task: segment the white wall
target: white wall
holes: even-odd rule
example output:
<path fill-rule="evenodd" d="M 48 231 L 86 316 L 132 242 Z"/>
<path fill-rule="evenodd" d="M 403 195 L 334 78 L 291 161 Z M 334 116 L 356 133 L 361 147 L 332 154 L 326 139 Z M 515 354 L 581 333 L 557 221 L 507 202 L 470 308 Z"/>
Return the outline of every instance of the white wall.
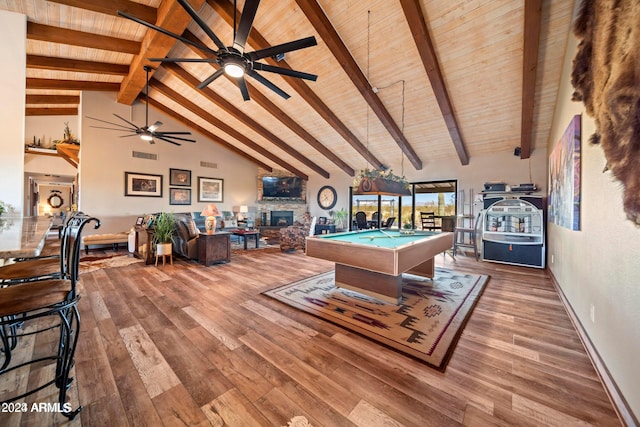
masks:
<path fill-rule="evenodd" d="M 13 206 L 18 211 L 22 211 L 23 190 L 24 150 L 24 134 L 25 124 L 24 120 L 26 84 L 26 19 L 25 15 L 4 11 L 0 11 L 0 55 L 2 62 L 0 69 L 0 86 L 2 90 L 2 101 L 0 105 L 0 129 L 2 129 L 2 138 L 0 138 L 0 149 L 3 153 L 0 157 L 0 200 Z"/>
<path fill-rule="evenodd" d="M 570 37 L 549 145 L 549 154 L 575 114 L 582 114 L 582 172 L 581 231 L 572 231 L 549 223 L 548 230 L 548 260 L 552 254 L 555 260 L 548 265 L 579 320 L 636 417 L 640 416 L 640 375 L 637 368 L 637 357 L 640 352 L 640 285 L 640 229 L 627 220 L 623 211 L 621 184 L 613 179 L 610 172 L 602 173 L 606 161 L 601 147 L 588 144 L 589 137 L 595 130 L 594 121 L 586 114 L 583 104 L 570 101 L 573 89 L 570 83 L 570 72 L 576 48 L 576 39 Z M 594 322 L 590 317 L 591 306 L 594 306 Z"/>
<path fill-rule="evenodd" d="M 177 146 L 161 141 L 151 144 L 136 137 L 121 138 L 124 132 L 98 129 L 92 126 L 109 126 L 87 118 L 88 116 L 116 123 L 121 121 L 112 114 L 117 114 L 141 126 L 145 120 L 144 104 L 135 102 L 133 107 L 117 103 L 115 93 L 95 92 L 83 92 L 79 119 L 81 147 L 80 154 L 79 209 L 96 216 L 138 215 L 162 211 L 178 212 L 201 211 L 208 203 L 198 202 L 197 181 L 198 176 L 224 179 L 223 203 L 217 203 L 218 209 L 231 211 L 234 205 L 255 205 L 257 188 L 257 165 L 223 148 L 197 133 L 193 133 L 196 143 L 184 142 L 182 146 Z M 163 175 L 163 189 L 161 198 L 149 197 L 125 197 L 125 172 Z M 191 205 L 169 205 L 169 172 L 170 168 L 192 170 Z M 190 131 L 185 126 L 149 106 L 149 124 L 159 120 L 165 124 L 159 130 L 170 131 Z M 157 154 L 158 161 L 131 157 L 133 151 Z M 199 166 L 201 161 L 217 163 L 216 169 Z"/>

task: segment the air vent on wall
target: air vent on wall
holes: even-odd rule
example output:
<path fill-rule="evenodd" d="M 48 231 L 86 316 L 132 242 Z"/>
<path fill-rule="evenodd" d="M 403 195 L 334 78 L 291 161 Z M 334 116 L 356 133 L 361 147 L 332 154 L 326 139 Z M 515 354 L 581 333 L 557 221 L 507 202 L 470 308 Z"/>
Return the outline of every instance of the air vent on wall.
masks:
<path fill-rule="evenodd" d="M 146 159 L 155 160 L 159 159 L 157 154 L 141 152 L 137 151 L 132 151 L 132 157 Z"/>
<path fill-rule="evenodd" d="M 204 161 L 201 161 L 200 164 L 201 167 L 205 167 L 210 168 L 217 169 L 217 163 L 208 162 Z"/>

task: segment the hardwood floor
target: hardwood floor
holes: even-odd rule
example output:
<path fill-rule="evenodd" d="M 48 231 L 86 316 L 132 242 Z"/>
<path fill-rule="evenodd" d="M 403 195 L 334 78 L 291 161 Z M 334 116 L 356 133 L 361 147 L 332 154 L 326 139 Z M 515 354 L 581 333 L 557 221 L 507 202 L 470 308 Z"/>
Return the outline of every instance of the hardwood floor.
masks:
<path fill-rule="evenodd" d="M 419 362 L 338 327 L 261 295 L 261 291 L 331 269 L 333 264 L 297 253 L 260 251 L 247 255 L 234 254 L 230 263 L 208 267 L 178 259 L 163 268 L 136 263 L 125 267 L 101 269 L 84 274 L 81 304 L 82 327 L 71 394 L 74 406 L 78 401 L 85 407 L 76 420 L 66 424 L 63 415 L 52 413 L 0 413 L 0 426 L 44 426 L 61 424 L 75 426 L 209 426 L 285 426 L 295 416 L 305 416 L 312 426 L 541 426 L 593 425 L 614 426 L 621 424 L 545 271 L 475 261 L 472 257 L 437 257 L 437 264 L 457 270 L 488 274 L 492 277 L 469 320 L 444 374 Z M 0 377 L 0 395 L 42 377 L 50 367 L 40 367 L 17 378 Z M 26 357 L 52 342 L 23 338 L 19 357 Z M 55 387 L 50 387 L 27 399 L 29 406 L 34 402 L 55 402 Z"/>

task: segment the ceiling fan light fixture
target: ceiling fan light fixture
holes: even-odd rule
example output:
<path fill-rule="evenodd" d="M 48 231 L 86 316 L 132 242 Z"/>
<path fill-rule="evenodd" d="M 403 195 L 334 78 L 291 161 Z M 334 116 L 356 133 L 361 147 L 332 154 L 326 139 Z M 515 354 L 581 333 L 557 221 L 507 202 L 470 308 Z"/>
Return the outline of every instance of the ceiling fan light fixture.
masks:
<path fill-rule="evenodd" d="M 224 69 L 225 73 L 231 77 L 235 78 L 239 78 L 243 76 L 245 72 L 244 64 L 234 59 L 229 59 L 224 65 Z"/>
<path fill-rule="evenodd" d="M 142 140 L 147 141 L 152 141 L 153 139 L 152 135 L 148 134 L 141 134 L 140 137 Z"/>

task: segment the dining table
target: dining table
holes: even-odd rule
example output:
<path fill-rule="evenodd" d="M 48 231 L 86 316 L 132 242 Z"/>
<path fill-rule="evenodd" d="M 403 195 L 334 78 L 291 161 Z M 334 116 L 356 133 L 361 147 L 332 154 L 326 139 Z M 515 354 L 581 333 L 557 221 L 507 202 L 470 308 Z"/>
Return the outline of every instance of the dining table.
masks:
<path fill-rule="evenodd" d="M 44 246 L 47 235 L 51 228 L 53 222 L 53 218 L 42 216 L 22 217 L 22 216 L 0 215 L 0 260 L 6 260 L 14 258 L 29 257 L 39 256 Z"/>

